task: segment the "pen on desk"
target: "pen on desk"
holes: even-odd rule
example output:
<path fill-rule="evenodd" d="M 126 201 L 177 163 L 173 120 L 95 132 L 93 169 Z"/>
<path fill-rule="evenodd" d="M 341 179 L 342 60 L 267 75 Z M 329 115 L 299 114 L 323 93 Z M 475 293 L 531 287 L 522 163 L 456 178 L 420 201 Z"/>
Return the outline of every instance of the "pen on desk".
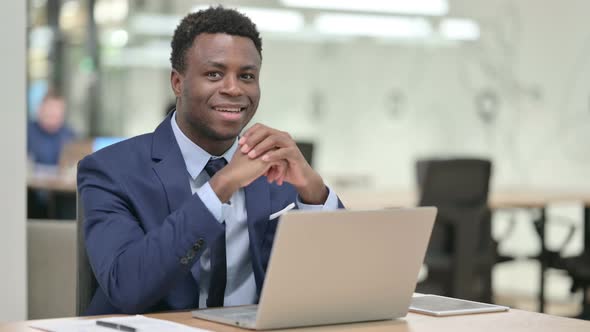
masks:
<path fill-rule="evenodd" d="M 96 324 L 99 326 L 110 328 L 121 331 L 132 332 L 136 332 L 136 328 L 128 326 L 111 322 L 98 320 L 97 319 Z"/>

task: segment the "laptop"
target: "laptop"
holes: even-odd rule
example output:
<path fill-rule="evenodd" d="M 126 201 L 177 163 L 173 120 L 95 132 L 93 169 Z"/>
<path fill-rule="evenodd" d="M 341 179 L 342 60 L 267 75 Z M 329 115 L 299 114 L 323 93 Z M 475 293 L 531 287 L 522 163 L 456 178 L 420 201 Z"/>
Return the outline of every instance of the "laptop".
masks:
<path fill-rule="evenodd" d="M 282 216 L 279 223 L 259 303 L 255 305 L 201 309 L 192 312 L 192 317 L 258 330 L 395 319 L 406 316 L 410 304 L 436 215 L 436 207 L 420 207 L 418 208 L 373 210 L 369 211 L 340 210 L 327 212 L 301 211 L 289 212 Z"/>

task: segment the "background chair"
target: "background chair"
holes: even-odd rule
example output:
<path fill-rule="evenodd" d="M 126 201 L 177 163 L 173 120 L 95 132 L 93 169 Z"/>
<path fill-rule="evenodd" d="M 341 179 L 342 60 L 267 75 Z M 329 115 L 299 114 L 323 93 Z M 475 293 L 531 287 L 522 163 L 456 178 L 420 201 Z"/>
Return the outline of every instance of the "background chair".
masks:
<path fill-rule="evenodd" d="M 590 288 L 590 253 L 586 251 L 582 254 L 578 256 L 566 258 L 564 260 L 564 265 L 569 275 L 571 276 L 572 280 L 571 293 L 581 289 L 583 294 L 582 303 L 582 311 L 576 318 L 590 320 L 590 299 L 588 295 L 588 292 Z"/>
<path fill-rule="evenodd" d="M 299 149 L 307 162 L 313 167 L 314 142 L 302 141 L 296 141 L 296 144 Z"/>
<path fill-rule="evenodd" d="M 77 193 L 76 197 L 77 205 L 77 268 L 76 291 L 76 315 L 80 316 L 84 314 L 98 286 L 97 280 L 95 278 L 94 273 L 90 265 L 86 251 L 84 240 L 84 229 L 83 225 L 84 221 L 84 214 L 82 201 Z"/>
<path fill-rule="evenodd" d="M 428 277 L 422 282 L 418 284 L 417 291 L 486 302 L 492 302 L 492 289 L 491 270 L 496 260 L 496 246 L 491 237 L 491 212 L 487 205 L 491 167 L 491 161 L 476 159 L 434 159 L 417 161 L 416 167 L 420 196 L 419 206 L 437 206 L 438 213 L 425 260 L 428 270 Z"/>
<path fill-rule="evenodd" d="M 28 281 L 28 319 L 39 319 L 75 316 L 75 301 L 76 295 L 72 285 L 75 281 L 76 261 L 76 223 L 72 221 L 46 220 L 28 220 L 26 225 L 27 231 L 27 259 Z"/>

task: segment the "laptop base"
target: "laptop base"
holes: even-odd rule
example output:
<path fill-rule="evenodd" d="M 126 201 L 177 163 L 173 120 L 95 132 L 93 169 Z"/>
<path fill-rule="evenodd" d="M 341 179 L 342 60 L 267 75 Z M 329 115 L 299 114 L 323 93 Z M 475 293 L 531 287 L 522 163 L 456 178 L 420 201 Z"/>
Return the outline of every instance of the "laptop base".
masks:
<path fill-rule="evenodd" d="M 256 318 L 258 305 L 247 305 L 245 306 L 227 307 L 223 307 L 206 309 L 196 310 L 192 312 L 192 317 L 217 322 L 249 329 L 256 329 Z"/>

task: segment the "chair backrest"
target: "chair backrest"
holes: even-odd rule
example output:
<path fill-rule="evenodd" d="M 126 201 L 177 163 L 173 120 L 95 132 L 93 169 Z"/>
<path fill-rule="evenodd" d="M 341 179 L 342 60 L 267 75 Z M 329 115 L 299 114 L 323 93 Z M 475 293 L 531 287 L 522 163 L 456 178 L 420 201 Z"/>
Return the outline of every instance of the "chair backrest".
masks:
<path fill-rule="evenodd" d="M 76 225 L 74 221 L 66 220 L 37 220 L 29 219 L 26 224 L 27 230 L 28 305 L 28 319 L 40 319 L 62 317 L 70 317 L 75 315 L 75 303 L 76 293 L 72 286 L 76 278 Z"/>
<path fill-rule="evenodd" d="M 86 309 L 90 303 L 98 286 L 98 284 L 93 271 L 90 265 L 86 251 L 84 236 L 84 212 L 83 205 L 78 193 L 76 194 L 77 207 L 77 267 L 76 290 L 76 315 L 79 316 L 84 315 Z"/>
<path fill-rule="evenodd" d="M 299 149 L 307 162 L 313 167 L 313 163 L 314 143 L 312 142 L 300 141 L 296 141 L 296 144 Z"/>
<path fill-rule="evenodd" d="M 416 165 L 418 182 L 420 189 L 420 205 L 468 206 L 479 206 L 487 204 L 489 186 L 489 182 L 491 174 L 491 162 L 488 160 L 476 159 L 434 159 L 430 160 L 419 160 Z"/>
<path fill-rule="evenodd" d="M 435 225 L 431 235 L 426 262 L 437 260 L 449 265 L 444 269 L 448 271 L 447 284 L 444 295 L 483 301 L 491 301 L 491 270 L 492 260 L 491 215 L 487 203 L 491 170 L 490 160 L 465 159 L 441 159 L 421 160 L 416 163 L 417 179 L 420 189 L 419 206 L 437 206 L 438 212 Z M 475 291 L 476 285 L 483 285 L 479 291 Z M 445 256 L 451 259 L 440 259 Z"/>

